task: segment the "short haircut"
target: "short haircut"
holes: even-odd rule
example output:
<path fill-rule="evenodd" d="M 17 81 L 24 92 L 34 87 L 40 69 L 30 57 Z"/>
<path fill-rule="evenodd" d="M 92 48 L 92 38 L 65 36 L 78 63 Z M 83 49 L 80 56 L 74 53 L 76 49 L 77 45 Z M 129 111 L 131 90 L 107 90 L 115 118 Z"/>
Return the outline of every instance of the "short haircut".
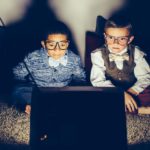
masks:
<path fill-rule="evenodd" d="M 106 22 L 104 28 L 105 33 L 107 29 L 110 28 L 126 28 L 129 32 L 130 35 L 133 35 L 133 28 L 131 23 L 129 19 L 129 18 L 122 16 L 116 16 L 109 18 Z"/>
<path fill-rule="evenodd" d="M 66 35 L 67 39 L 71 38 L 70 37 L 70 33 L 69 29 L 64 23 L 57 21 L 58 22 L 52 23 L 50 24 L 48 28 L 48 30 L 47 28 L 43 35 L 43 40 L 46 40 L 47 39 L 49 35 L 54 34 L 61 34 Z"/>

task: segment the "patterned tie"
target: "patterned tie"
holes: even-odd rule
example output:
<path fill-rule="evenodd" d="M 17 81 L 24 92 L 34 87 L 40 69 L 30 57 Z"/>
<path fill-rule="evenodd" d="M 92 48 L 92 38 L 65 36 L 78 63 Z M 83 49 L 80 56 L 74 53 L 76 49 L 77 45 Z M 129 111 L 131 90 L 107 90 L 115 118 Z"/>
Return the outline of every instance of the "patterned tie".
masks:
<path fill-rule="evenodd" d="M 124 53 L 123 55 L 119 55 L 114 53 L 110 53 L 109 56 L 109 60 L 112 61 L 122 61 L 127 60 L 128 61 L 129 60 L 129 56 L 128 53 Z"/>

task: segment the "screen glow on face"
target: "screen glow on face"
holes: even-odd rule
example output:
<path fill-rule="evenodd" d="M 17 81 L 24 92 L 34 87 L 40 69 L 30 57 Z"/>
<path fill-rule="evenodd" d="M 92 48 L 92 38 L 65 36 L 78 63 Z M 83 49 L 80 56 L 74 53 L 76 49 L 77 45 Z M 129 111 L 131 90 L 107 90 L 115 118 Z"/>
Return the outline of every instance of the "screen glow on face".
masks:
<path fill-rule="evenodd" d="M 44 41 L 44 46 L 47 50 L 48 55 L 54 59 L 56 60 L 60 58 L 65 55 L 67 49 L 69 45 L 69 42 L 66 35 L 62 34 L 51 34 L 49 35 L 48 36 L 48 37 L 46 41 Z"/>

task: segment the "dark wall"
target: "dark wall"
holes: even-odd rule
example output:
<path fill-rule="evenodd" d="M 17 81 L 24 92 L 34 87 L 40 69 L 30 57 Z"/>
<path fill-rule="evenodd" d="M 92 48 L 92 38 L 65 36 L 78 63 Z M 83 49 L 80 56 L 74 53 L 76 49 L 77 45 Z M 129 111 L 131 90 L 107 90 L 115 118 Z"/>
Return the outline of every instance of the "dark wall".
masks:
<path fill-rule="evenodd" d="M 127 5 L 123 9 L 119 11 L 112 15 L 116 15 L 121 14 L 127 16 L 131 20 L 134 30 L 134 34 L 135 38 L 133 42 L 135 44 L 139 46 L 143 51 L 147 53 L 148 56 L 147 57 L 148 62 L 150 63 L 150 30 L 150 8 L 149 1 L 145 0 L 126 0 L 128 1 Z"/>

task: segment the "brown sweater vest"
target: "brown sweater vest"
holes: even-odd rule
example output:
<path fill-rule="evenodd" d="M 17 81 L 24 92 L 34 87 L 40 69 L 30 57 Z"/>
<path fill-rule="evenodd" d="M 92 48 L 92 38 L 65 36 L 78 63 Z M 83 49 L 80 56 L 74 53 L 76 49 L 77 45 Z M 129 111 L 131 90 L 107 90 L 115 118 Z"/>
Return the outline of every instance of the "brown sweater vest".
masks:
<path fill-rule="evenodd" d="M 105 75 L 107 80 L 111 80 L 112 83 L 116 86 L 118 86 L 126 90 L 127 89 L 131 87 L 136 81 L 136 79 L 134 73 L 135 64 L 134 61 L 134 55 L 135 47 L 133 45 L 129 45 L 128 47 L 128 51 L 127 51 L 129 56 L 129 60 L 128 61 L 126 60 L 123 61 L 123 68 L 122 70 L 118 69 L 114 61 L 109 61 L 109 53 L 110 53 L 108 49 L 105 47 L 103 47 L 101 48 L 103 60 L 104 60 L 104 64 L 106 68 L 106 72 Z"/>

